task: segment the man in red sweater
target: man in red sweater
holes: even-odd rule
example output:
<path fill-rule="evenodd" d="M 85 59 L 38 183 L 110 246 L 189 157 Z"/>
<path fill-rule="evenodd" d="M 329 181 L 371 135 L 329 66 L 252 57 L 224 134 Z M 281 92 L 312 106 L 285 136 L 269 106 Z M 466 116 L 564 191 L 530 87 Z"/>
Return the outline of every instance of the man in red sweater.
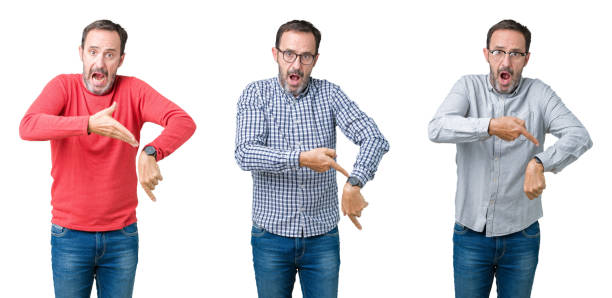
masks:
<path fill-rule="evenodd" d="M 51 80 L 28 110 L 20 123 L 20 135 L 25 140 L 50 140 L 52 157 L 52 263 L 55 293 L 56 297 L 89 297 L 94 277 L 97 285 L 98 297 L 131 297 L 138 257 L 138 239 L 135 210 L 138 203 L 137 186 L 138 181 L 150 198 L 155 201 L 152 191 L 162 178 L 157 162 L 172 153 L 194 133 L 195 123 L 183 110 L 137 78 L 115 75 L 123 61 L 127 33 L 121 26 L 107 20 L 99 20 L 84 28 L 79 54 L 83 63 L 83 73 L 60 75 Z M 146 145 L 138 158 L 138 180 L 134 161 L 139 150 L 140 130 L 145 122 L 152 122 L 164 127 L 163 132 L 154 140 Z"/>

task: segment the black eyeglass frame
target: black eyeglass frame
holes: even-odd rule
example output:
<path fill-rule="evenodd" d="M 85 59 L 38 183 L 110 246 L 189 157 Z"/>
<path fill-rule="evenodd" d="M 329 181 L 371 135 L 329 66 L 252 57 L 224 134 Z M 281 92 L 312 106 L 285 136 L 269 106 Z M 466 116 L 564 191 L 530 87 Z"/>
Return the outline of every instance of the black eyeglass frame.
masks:
<path fill-rule="evenodd" d="M 516 52 L 514 51 L 508 52 L 504 50 L 497 49 L 493 50 L 488 49 L 489 53 L 495 57 L 504 57 L 507 53 L 511 58 L 518 57 L 524 57 L 530 52 Z M 497 54 L 493 53 L 495 52 L 500 52 Z M 499 55 L 503 53 L 503 56 L 501 55 Z"/>
<path fill-rule="evenodd" d="M 298 54 L 291 50 L 287 50 L 283 51 L 281 49 L 277 48 L 276 48 L 281 54 L 282 52 L 283 60 L 288 63 L 293 63 L 299 56 L 299 60 L 302 65 L 310 65 L 314 63 L 315 59 L 318 54 L 313 55 L 309 53 Z M 312 56 L 312 61 L 309 63 L 304 63 L 302 58 L 305 56 Z M 291 59 L 287 58 L 286 54 L 293 54 L 295 58 Z"/>

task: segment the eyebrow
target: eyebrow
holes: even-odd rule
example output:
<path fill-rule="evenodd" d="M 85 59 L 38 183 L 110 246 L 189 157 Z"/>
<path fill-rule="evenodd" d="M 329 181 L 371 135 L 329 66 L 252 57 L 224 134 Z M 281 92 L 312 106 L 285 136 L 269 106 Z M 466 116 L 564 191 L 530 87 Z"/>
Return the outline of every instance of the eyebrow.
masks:
<path fill-rule="evenodd" d="M 279 47 L 279 49 L 281 52 L 290 51 L 298 55 L 302 55 L 307 54 L 314 56 L 316 55 L 310 52 L 306 52 L 298 53 L 298 52 L 294 50 L 289 48 L 284 50 L 281 50 Z"/>
<path fill-rule="evenodd" d="M 506 50 L 504 47 L 500 46 L 496 46 L 492 49 L 495 50 L 503 50 L 507 52 L 527 52 L 522 50 L 523 49 L 514 48 Z"/>
<path fill-rule="evenodd" d="M 88 49 L 98 49 L 98 50 L 102 48 L 99 47 L 94 45 L 90 46 L 89 45 Z M 116 52 L 118 51 L 114 48 L 106 48 L 108 49 L 104 49 L 104 51 L 109 51 Z"/>

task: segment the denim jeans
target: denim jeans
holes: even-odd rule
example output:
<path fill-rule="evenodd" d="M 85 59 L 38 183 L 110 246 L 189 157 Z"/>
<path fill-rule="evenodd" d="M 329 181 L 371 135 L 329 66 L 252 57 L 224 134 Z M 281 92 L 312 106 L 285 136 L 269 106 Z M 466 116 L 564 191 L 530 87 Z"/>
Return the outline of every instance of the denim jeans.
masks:
<path fill-rule="evenodd" d="M 503 298 L 509 297 L 516 298 L 530 297 L 537 264 L 540 242 L 540 234 L 539 225 L 537 221 L 524 230 L 508 235 L 497 237 L 485 237 L 484 232 L 475 232 L 457 223 L 454 227 L 453 244 L 453 256 L 455 297 L 467 297 L 472 298 L 489 297 L 494 277 L 496 278 L 498 297 Z"/>
<path fill-rule="evenodd" d="M 97 296 L 101 298 L 115 298 L 132 297 L 133 288 L 138 258 L 138 232 L 136 222 L 119 230 L 104 232 L 87 232 L 69 229 L 53 224 L 51 233 L 52 259 L 53 278 L 56 298 L 73 298 L 90 297 L 93 281 L 96 280 Z"/>
<path fill-rule="evenodd" d="M 337 297 L 340 261 L 339 252 L 339 236 L 337 227 L 327 233 L 320 236 L 295 238 L 279 236 L 268 232 L 261 228 L 253 226 L 251 241 L 253 252 L 253 261 L 259 298 L 280 298 L 291 297 L 295 280 L 296 270 L 299 275 L 302 292 L 304 298 L 314 297 L 318 298 Z"/>

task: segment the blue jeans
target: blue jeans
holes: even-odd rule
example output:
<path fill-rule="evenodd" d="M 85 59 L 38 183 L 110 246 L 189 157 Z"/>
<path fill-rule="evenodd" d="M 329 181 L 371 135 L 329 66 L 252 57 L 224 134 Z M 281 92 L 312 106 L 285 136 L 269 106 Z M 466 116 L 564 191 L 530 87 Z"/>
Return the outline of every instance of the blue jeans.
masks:
<path fill-rule="evenodd" d="M 251 242 L 253 251 L 253 261 L 259 298 L 280 298 L 291 297 L 295 280 L 296 270 L 299 275 L 303 298 L 314 297 L 318 298 L 337 297 L 339 269 L 340 265 L 338 228 L 334 228 L 327 233 L 320 236 L 295 238 L 278 236 L 253 225 Z"/>
<path fill-rule="evenodd" d="M 51 234 L 53 278 L 56 298 L 73 298 L 90 297 L 93 281 L 96 280 L 97 296 L 101 298 L 115 298 L 132 297 L 133 288 L 138 258 L 138 232 L 136 222 L 119 230 L 104 232 L 87 232 L 69 229 L 53 224 Z"/>
<path fill-rule="evenodd" d="M 537 264 L 540 242 L 540 234 L 539 225 L 537 221 L 524 230 L 508 235 L 497 237 L 485 237 L 484 232 L 475 232 L 457 223 L 454 227 L 453 246 L 453 256 L 455 297 L 467 297 L 472 298 L 489 297 L 494 277 L 496 278 L 498 297 L 503 298 L 508 297 L 517 298 L 530 297 Z"/>

